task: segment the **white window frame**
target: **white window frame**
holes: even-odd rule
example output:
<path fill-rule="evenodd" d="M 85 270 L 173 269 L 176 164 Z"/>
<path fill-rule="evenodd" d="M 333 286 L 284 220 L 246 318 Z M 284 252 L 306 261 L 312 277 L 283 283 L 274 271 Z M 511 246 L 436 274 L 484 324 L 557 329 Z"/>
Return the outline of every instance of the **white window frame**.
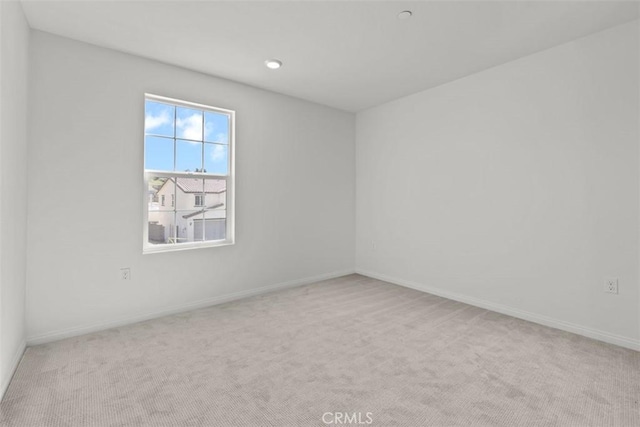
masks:
<path fill-rule="evenodd" d="M 144 164 L 145 157 L 143 148 L 143 156 L 142 161 L 144 198 L 142 221 L 143 225 L 143 254 L 169 252 L 193 249 L 226 246 L 235 244 L 235 111 L 151 94 L 145 92 L 144 101 L 148 100 L 183 107 L 229 115 L 228 166 L 226 175 L 197 172 L 162 171 L 145 169 Z M 149 228 L 148 221 L 148 206 L 149 200 L 148 194 L 149 177 L 185 178 L 198 178 L 221 179 L 226 180 L 226 238 L 219 240 L 163 244 L 149 244 L 148 235 Z M 144 113 L 141 126 L 143 134 L 143 147 L 145 147 Z M 144 112 L 144 105 L 142 111 Z"/>
<path fill-rule="evenodd" d="M 194 194 L 194 207 L 200 207 L 204 206 L 204 195 L 202 194 Z M 200 203 L 198 203 L 198 200 L 200 200 Z"/>

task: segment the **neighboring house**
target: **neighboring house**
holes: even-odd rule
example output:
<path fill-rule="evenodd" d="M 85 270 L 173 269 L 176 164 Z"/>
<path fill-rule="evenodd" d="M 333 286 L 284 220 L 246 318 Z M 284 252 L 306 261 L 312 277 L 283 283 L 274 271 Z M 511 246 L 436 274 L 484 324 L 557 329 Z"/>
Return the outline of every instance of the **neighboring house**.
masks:
<path fill-rule="evenodd" d="M 226 180 L 204 179 L 194 178 L 170 178 L 165 180 L 157 190 L 151 188 L 149 199 L 149 240 L 154 243 L 177 242 L 184 242 L 225 239 L 226 230 Z"/>

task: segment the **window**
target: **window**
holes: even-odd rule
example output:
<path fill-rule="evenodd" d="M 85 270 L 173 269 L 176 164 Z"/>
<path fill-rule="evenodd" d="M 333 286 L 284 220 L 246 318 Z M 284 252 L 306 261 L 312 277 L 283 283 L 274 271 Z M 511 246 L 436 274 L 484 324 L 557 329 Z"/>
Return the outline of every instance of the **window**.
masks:
<path fill-rule="evenodd" d="M 233 185 L 234 111 L 151 95 L 145 95 L 144 179 L 145 178 L 144 252 L 153 252 L 230 244 L 234 243 L 233 204 Z M 171 206 L 165 206 L 166 196 L 170 196 Z"/>

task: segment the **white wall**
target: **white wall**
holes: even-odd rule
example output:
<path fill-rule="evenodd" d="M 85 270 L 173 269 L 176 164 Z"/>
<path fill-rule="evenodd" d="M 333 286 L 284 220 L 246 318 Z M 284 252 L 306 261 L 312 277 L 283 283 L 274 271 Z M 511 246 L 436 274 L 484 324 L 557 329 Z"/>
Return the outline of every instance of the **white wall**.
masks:
<path fill-rule="evenodd" d="M 638 127 L 638 25 L 635 21 L 357 114 L 357 161 L 356 268 L 360 272 L 431 291 L 623 345 L 638 347 L 639 132 Z M 603 277 L 619 277 L 620 295 L 603 294 Z"/>
<path fill-rule="evenodd" d="M 361 272 L 621 344 L 637 347 L 639 335 L 638 247 L 640 202 L 638 133 L 638 25 L 634 23 L 599 33 L 358 114 L 356 130 L 353 115 L 220 79 L 42 33 L 32 33 L 28 200 L 28 336 L 33 344 L 199 304 L 273 284 L 292 283 L 349 272 L 354 266 L 354 162 L 357 166 L 357 245 L 355 266 Z M 142 256 L 142 128 L 144 91 L 237 110 L 237 242 L 236 246 Z M 602 279 L 611 275 L 620 278 L 620 296 L 602 293 Z M 118 276 L 120 267 L 132 267 L 132 281 L 122 282 Z M 353 144 L 357 129 L 356 158 Z"/>
<path fill-rule="evenodd" d="M 4 393 L 25 346 L 25 290 L 26 258 L 27 170 L 27 129 L 26 125 L 27 111 L 28 56 L 29 30 L 20 4 L 12 1 L 0 1 L 0 399 Z"/>
<path fill-rule="evenodd" d="M 29 185 L 27 306 L 28 341 L 41 342 L 179 308 L 211 302 L 214 298 L 266 286 L 352 272 L 354 264 L 354 148 L 355 115 L 156 62 L 34 31 L 31 52 L 31 126 L 29 150 Z M 142 255 L 142 212 L 145 194 L 142 183 L 144 92 L 237 110 L 236 245 L 169 253 Z M 132 281 L 119 281 L 119 268 L 131 267 Z"/>

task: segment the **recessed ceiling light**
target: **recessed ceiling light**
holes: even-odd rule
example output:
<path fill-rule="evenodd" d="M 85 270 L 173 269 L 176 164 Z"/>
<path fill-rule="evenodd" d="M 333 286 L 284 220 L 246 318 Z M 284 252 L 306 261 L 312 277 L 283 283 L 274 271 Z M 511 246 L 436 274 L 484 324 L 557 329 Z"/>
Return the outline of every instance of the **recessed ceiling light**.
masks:
<path fill-rule="evenodd" d="M 405 20 L 411 18 L 412 14 L 413 13 L 409 10 L 406 10 L 401 12 L 397 15 L 398 19 L 400 19 Z"/>
<path fill-rule="evenodd" d="M 265 64 L 268 68 L 273 69 L 277 69 L 281 67 L 282 66 L 282 62 L 280 60 L 274 59 L 270 59 L 265 61 Z"/>

